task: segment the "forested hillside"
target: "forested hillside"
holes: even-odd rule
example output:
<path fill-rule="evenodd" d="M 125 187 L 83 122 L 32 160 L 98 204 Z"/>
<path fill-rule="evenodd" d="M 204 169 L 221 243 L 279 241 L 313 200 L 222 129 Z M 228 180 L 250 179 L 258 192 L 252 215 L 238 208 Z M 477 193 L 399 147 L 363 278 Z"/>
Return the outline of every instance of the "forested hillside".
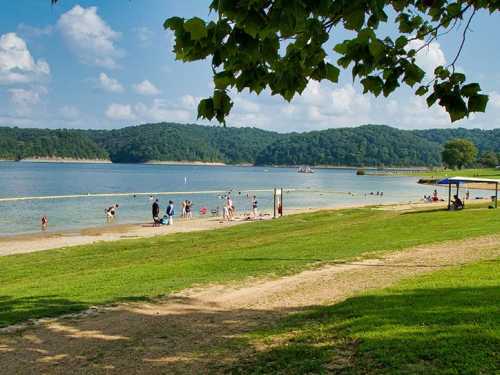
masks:
<path fill-rule="evenodd" d="M 33 157 L 59 157 L 81 159 L 108 159 L 109 157 L 105 149 L 98 145 L 84 132 L 76 130 L 72 130 L 60 129 L 56 130 L 40 129 L 28 129 L 0 127 L 0 159 L 17 160 Z"/>
<path fill-rule="evenodd" d="M 408 131 L 404 131 L 386 126 L 374 125 L 361 126 L 363 127 L 334 129 L 297 134 L 293 134 L 278 141 L 269 146 L 257 156 L 256 164 L 290 164 L 326 165 L 373 166 L 382 165 L 391 166 L 439 165 L 441 161 L 439 144 L 431 142 Z"/>
<path fill-rule="evenodd" d="M 367 125 L 358 127 L 332 129 L 302 133 L 281 134 L 254 128 L 242 128 L 161 123 L 136 126 L 113 130 L 64 130 L 0 128 L 0 159 L 16 160 L 33 157 L 66 157 L 80 159 L 110 159 L 114 162 L 125 163 L 134 163 L 152 161 L 189 161 L 222 162 L 229 164 L 288 165 L 405 166 L 440 166 L 442 145 L 452 138 L 465 138 L 475 143 L 481 153 L 488 151 L 500 152 L 500 130 L 435 129 L 427 130 L 402 130 L 380 125 Z"/>
<path fill-rule="evenodd" d="M 254 128 L 214 127 L 195 125 L 187 125 L 171 123 L 164 123 L 160 124 L 150 124 L 108 131 L 87 131 L 85 132 L 108 152 L 113 162 L 142 162 L 154 160 L 173 161 L 197 161 L 235 163 L 254 163 L 256 155 L 273 142 L 281 137 L 279 134 Z"/>

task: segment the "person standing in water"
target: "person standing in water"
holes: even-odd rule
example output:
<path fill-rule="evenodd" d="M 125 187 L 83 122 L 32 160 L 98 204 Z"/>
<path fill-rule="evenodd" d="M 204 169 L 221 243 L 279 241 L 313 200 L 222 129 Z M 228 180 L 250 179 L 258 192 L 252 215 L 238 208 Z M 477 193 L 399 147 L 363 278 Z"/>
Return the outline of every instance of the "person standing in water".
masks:
<path fill-rule="evenodd" d="M 173 225 L 174 207 L 173 201 L 170 200 L 166 210 L 166 214 L 168 218 L 167 226 L 168 225 Z"/>
<path fill-rule="evenodd" d="M 188 200 L 188 201 L 185 202 L 185 210 L 186 218 L 188 219 L 192 219 L 192 202 Z"/>
<path fill-rule="evenodd" d="M 181 213 L 181 217 L 184 218 L 186 217 L 187 212 L 186 207 L 187 209 L 187 200 L 183 200 L 181 203 L 181 207 L 182 211 Z"/>
<path fill-rule="evenodd" d="M 106 216 L 108 223 L 113 221 L 117 212 L 117 210 L 119 207 L 118 203 L 106 209 L 105 210 Z"/>
<path fill-rule="evenodd" d="M 258 214 L 257 210 L 258 206 L 258 204 L 256 196 L 254 195 L 252 199 L 252 214 L 254 219 L 257 218 Z"/>
<path fill-rule="evenodd" d="M 46 215 L 42 216 L 41 221 L 41 227 L 42 231 L 43 231 L 47 230 L 48 226 L 48 217 L 49 216 Z"/>

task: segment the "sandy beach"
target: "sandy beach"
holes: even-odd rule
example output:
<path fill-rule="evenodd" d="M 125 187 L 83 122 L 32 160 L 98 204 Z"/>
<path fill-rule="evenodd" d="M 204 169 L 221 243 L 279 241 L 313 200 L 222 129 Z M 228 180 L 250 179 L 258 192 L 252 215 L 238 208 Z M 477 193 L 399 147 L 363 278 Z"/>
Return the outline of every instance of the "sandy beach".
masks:
<path fill-rule="evenodd" d="M 238 217 L 234 220 L 229 222 L 222 222 L 221 218 L 211 217 L 202 218 L 198 217 L 188 220 L 177 218 L 173 226 L 165 226 L 153 227 L 152 223 L 118 224 L 105 225 L 98 227 L 67 231 L 50 231 L 31 234 L 24 234 L 0 237 L 0 256 L 28 253 L 53 249 L 103 242 L 151 237 L 178 233 L 219 229 L 262 220 L 272 220 L 272 214 L 264 211 L 261 218 L 256 220 L 249 220 L 244 216 Z M 415 202 L 395 203 L 374 206 L 360 205 L 346 205 L 334 207 L 293 209 L 287 209 L 286 215 L 300 214 L 325 210 L 336 210 L 352 208 L 372 207 L 374 209 L 397 211 L 402 211 L 420 209 L 437 209 L 446 207 L 446 202 L 428 203 Z M 472 202 L 476 204 L 482 202 Z"/>

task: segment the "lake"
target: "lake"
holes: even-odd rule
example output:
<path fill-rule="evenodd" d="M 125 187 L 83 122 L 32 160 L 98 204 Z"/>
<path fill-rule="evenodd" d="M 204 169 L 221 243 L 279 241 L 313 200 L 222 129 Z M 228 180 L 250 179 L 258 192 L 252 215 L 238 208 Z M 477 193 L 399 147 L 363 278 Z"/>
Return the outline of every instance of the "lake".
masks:
<path fill-rule="evenodd" d="M 354 169 L 317 169 L 314 174 L 301 174 L 292 168 L 218 166 L 158 165 L 136 164 L 82 164 L 10 162 L 0 162 L 0 198 L 110 193 L 177 192 L 232 191 L 236 207 L 240 211 L 249 211 L 252 191 L 279 187 L 298 190 L 285 193 L 284 208 L 333 207 L 356 204 L 373 204 L 414 201 L 432 192 L 432 188 L 418 185 L 416 177 L 356 176 Z M 98 226 L 105 224 L 104 209 L 117 202 L 120 206 L 116 223 L 134 223 L 151 221 L 151 197 L 138 195 L 136 196 L 98 197 L 88 196 L 73 198 L 0 202 L 0 235 L 36 232 L 40 230 L 40 217 L 46 214 L 49 218 L 49 230 L 55 231 Z M 160 195 L 159 200 L 163 212 L 170 198 L 176 203 L 176 214 L 180 213 L 179 201 L 186 199 L 193 200 L 195 215 L 202 206 L 210 210 L 224 206 L 219 193 L 208 193 Z M 271 210 L 273 199 L 271 191 L 256 193 L 261 210 Z M 383 196 L 369 195 L 378 192 L 384 192 Z"/>

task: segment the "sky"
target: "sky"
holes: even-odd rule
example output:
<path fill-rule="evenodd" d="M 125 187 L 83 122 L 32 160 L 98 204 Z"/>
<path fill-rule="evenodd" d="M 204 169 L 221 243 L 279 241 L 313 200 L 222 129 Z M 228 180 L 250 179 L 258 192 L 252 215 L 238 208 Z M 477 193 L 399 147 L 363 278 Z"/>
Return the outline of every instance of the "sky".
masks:
<path fill-rule="evenodd" d="M 208 0 L 112 0 L 62 0 L 52 7 L 49 0 L 17 0 L 3 2 L 0 17 L 0 126 L 11 126 L 45 128 L 79 128 L 110 129 L 145 123 L 172 122 L 209 124 L 196 119 L 196 108 L 199 100 L 210 95 L 213 89 L 210 65 L 208 61 L 189 63 L 177 62 L 172 52 L 173 34 L 162 27 L 164 20 L 172 16 L 209 18 Z M 471 82 L 479 82 L 491 99 L 486 114 L 472 114 L 468 119 L 451 124 L 448 116 L 438 105 L 428 109 L 423 98 L 416 97 L 411 89 L 401 87 L 388 98 L 363 95 L 359 83 L 353 81 L 349 72 L 342 73 L 338 84 L 312 81 L 303 93 L 288 103 L 281 98 L 264 92 L 259 96 L 245 92 L 231 94 L 235 104 L 226 124 L 237 127 L 250 126 L 282 132 L 317 130 L 366 124 L 384 124 L 404 129 L 445 128 L 458 127 L 491 129 L 500 127 L 500 38 L 500 16 L 483 13 L 475 17 L 458 65 Z M 461 35 L 460 29 L 443 37 L 420 53 L 417 61 L 429 75 L 437 65 L 449 63 L 458 51 Z M 334 31 L 328 44 L 329 57 L 333 62 L 338 57 L 331 51 L 333 45 L 349 37 L 345 30 Z M 394 32 L 388 25 L 383 31 L 392 36 Z"/>

